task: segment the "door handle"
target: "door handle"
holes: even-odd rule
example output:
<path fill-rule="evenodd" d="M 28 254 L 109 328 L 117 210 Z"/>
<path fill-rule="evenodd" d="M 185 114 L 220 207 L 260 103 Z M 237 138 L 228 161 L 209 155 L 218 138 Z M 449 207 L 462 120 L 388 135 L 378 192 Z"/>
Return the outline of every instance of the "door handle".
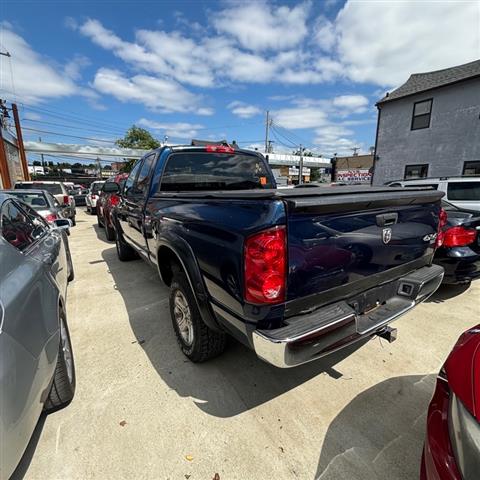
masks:
<path fill-rule="evenodd" d="M 376 216 L 376 220 L 377 226 L 381 227 L 385 227 L 389 226 L 394 225 L 398 222 L 398 213 L 394 212 L 393 213 L 381 214 Z"/>

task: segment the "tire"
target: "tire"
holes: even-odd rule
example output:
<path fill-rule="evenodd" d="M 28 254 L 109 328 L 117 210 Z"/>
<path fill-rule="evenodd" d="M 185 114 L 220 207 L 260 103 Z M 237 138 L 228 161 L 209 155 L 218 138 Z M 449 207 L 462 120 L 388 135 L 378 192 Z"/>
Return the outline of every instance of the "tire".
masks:
<path fill-rule="evenodd" d="M 71 218 L 72 224 L 72 226 L 76 226 L 76 219 L 75 215 Z"/>
<path fill-rule="evenodd" d="M 121 233 L 116 229 L 114 229 L 117 254 L 120 261 L 129 261 L 134 259 L 138 256 L 134 249 L 125 242 Z"/>
<path fill-rule="evenodd" d="M 170 312 L 174 330 L 180 347 L 183 353 L 193 362 L 198 363 L 203 362 L 221 354 L 224 351 L 226 343 L 226 334 L 214 331 L 207 326 L 202 319 L 190 285 L 184 272 L 175 272 L 170 289 Z"/>
<path fill-rule="evenodd" d="M 72 282 L 74 280 L 75 276 L 75 274 L 70 250 L 68 248 L 67 253 L 67 262 L 69 270 L 67 280 L 68 282 Z"/>
<path fill-rule="evenodd" d="M 47 399 L 44 405 L 44 410 L 50 413 L 66 406 L 72 401 L 74 395 L 76 383 L 75 368 L 73 357 L 73 353 L 67 324 L 65 314 L 61 310 L 60 317 L 60 333 L 59 352 L 55 371 L 51 388 Z"/>
<path fill-rule="evenodd" d="M 87 204 L 86 208 L 86 212 L 89 214 L 91 214 L 91 210 L 89 206 Z"/>
<path fill-rule="evenodd" d="M 94 208 L 95 207 L 91 207 L 90 212 L 91 215 L 95 215 L 97 212 L 96 207 Z"/>
<path fill-rule="evenodd" d="M 100 228 L 103 228 L 104 226 L 99 215 L 98 214 L 97 212 L 97 223 Z"/>
<path fill-rule="evenodd" d="M 107 240 L 111 241 L 115 240 L 115 230 L 114 228 L 109 226 L 107 221 L 106 223 L 105 221 L 105 231 Z"/>

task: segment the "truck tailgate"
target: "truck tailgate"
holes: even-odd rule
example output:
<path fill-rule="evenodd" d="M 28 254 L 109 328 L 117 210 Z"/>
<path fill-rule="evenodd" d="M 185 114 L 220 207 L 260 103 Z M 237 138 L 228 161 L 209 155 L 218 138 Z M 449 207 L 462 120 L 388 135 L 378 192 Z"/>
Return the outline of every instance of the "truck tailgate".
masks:
<path fill-rule="evenodd" d="M 430 264 L 433 256 L 439 216 L 441 192 L 423 189 L 365 188 L 320 187 L 289 190 L 281 195 L 286 205 L 287 215 L 289 273 L 287 283 L 287 300 L 286 317 L 308 312 L 392 281 L 419 268 Z M 361 314 L 382 303 L 382 299 L 363 295 L 357 313 Z"/>

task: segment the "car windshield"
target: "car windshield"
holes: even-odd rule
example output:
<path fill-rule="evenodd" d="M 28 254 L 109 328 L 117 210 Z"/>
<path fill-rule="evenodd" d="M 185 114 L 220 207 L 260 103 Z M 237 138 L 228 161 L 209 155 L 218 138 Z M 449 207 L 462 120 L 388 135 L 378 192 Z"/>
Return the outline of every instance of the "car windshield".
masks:
<path fill-rule="evenodd" d="M 35 193 L 13 192 L 9 192 L 9 194 L 13 195 L 36 210 L 40 210 L 48 208 L 49 206 L 44 194 L 40 193 Z"/>
<path fill-rule="evenodd" d="M 16 184 L 14 188 L 27 189 L 44 190 L 54 195 L 60 194 L 64 193 L 63 192 L 60 184 L 56 183 L 48 183 L 36 182 L 34 183 L 26 183 Z"/>
<path fill-rule="evenodd" d="M 103 185 L 103 183 L 94 183 L 92 186 L 91 193 L 94 194 L 98 194 L 101 189 Z"/>
<path fill-rule="evenodd" d="M 473 181 L 471 182 L 449 182 L 448 187 L 448 197 L 450 201 L 480 201 L 480 181 Z"/>
<path fill-rule="evenodd" d="M 270 174 L 261 158 L 253 155 L 237 154 L 225 154 L 196 152 L 194 153 L 180 153 L 171 155 L 166 164 L 161 184 L 161 191 L 199 191 L 222 190 L 263 189 L 274 188 Z"/>

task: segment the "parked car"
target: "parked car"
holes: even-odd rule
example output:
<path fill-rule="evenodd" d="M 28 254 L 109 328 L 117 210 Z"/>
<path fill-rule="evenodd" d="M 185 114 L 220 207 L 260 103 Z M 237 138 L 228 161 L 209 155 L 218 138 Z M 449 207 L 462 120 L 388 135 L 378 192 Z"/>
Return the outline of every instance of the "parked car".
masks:
<path fill-rule="evenodd" d="M 73 196 L 75 201 L 75 205 L 78 206 L 85 206 L 86 204 L 86 197 L 89 191 L 89 190 L 80 186 L 74 186 L 74 190 L 69 190 L 69 195 Z"/>
<path fill-rule="evenodd" d="M 24 190 L 29 189 L 40 190 L 44 190 L 52 194 L 63 208 L 63 215 L 72 221 L 72 225 L 76 226 L 76 210 L 75 201 L 72 195 L 70 195 L 66 187 L 62 182 L 50 181 L 35 181 L 31 182 L 23 181 L 15 184 L 14 188 Z"/>
<path fill-rule="evenodd" d="M 462 335 L 446 361 L 437 379 L 435 391 L 428 410 L 426 438 L 422 458 L 420 479 L 425 480 L 478 480 L 480 473 L 480 324 Z"/>
<path fill-rule="evenodd" d="M 91 214 L 96 214 L 96 210 L 98 198 L 100 194 L 101 189 L 105 181 L 96 181 L 91 184 L 89 191 L 86 196 L 86 200 L 87 212 Z"/>
<path fill-rule="evenodd" d="M 113 186 L 113 190 L 111 190 L 112 182 L 120 186 L 120 190 L 122 189 L 128 174 L 122 173 L 106 181 L 101 190 L 100 195 L 97 201 L 97 222 L 100 227 L 104 226 L 107 240 L 111 241 L 115 239 L 115 234 L 111 216 L 112 210 L 119 202 L 119 198 L 116 186 Z"/>
<path fill-rule="evenodd" d="M 65 406 L 72 400 L 75 389 L 75 372 L 73 356 L 66 315 L 66 294 L 68 281 L 73 279 L 74 273 L 66 235 L 60 230 L 70 226 L 70 219 L 56 219 L 56 228 L 51 227 L 29 206 L 4 193 L 0 193 L 0 393 L 1 397 L 0 424 L 1 453 L 0 458 L 0 478 L 5 479 L 9 478 L 23 455 L 42 411 L 51 412 Z"/>
<path fill-rule="evenodd" d="M 389 182 L 388 185 L 397 187 L 402 186 L 406 187 L 415 186 L 431 187 L 445 193 L 444 199 L 457 207 L 461 209 L 480 211 L 480 177 L 475 176 L 469 177 L 436 177 L 417 179 L 412 179 Z"/>
<path fill-rule="evenodd" d="M 432 264 L 441 217 L 440 192 L 422 189 L 395 189 L 388 187 L 321 187 L 277 189 L 272 172 L 264 157 L 257 152 L 237 150 L 223 143 L 203 146 L 162 147 L 149 153 L 135 164 L 122 190 L 112 182 L 111 189 L 119 193 L 120 201 L 112 212 L 118 258 L 123 261 L 140 256 L 156 267 L 164 283 L 170 287 L 170 310 L 174 330 L 183 353 L 194 362 L 204 361 L 222 352 L 225 346 L 225 336 L 229 333 L 252 348 L 261 359 L 279 367 L 292 367 L 321 357 L 364 338 L 379 335 L 391 341 L 395 340 L 395 332 L 388 324 L 427 298 L 437 289 L 443 277 L 443 268 Z M 333 219 L 372 217 L 373 214 L 382 264 L 352 262 L 353 254 L 324 233 L 323 223 Z M 422 230 L 404 228 L 413 220 Z"/>
<path fill-rule="evenodd" d="M 54 225 L 56 220 L 63 218 L 66 218 L 63 213 L 63 209 L 56 199 L 48 192 L 44 190 L 25 190 L 16 189 L 12 190 L 3 190 L 2 193 L 14 196 L 31 207 L 51 225 Z M 69 233 L 69 228 L 66 232 Z"/>
<path fill-rule="evenodd" d="M 480 277 L 480 211 L 461 209 L 446 201 L 442 200 L 442 206 L 447 214 L 447 221 L 442 234 L 442 243 L 441 247 L 437 249 L 434 259 L 434 263 L 443 267 L 445 271 L 443 283 L 448 284 L 454 284 L 469 283 L 473 280 Z"/>

